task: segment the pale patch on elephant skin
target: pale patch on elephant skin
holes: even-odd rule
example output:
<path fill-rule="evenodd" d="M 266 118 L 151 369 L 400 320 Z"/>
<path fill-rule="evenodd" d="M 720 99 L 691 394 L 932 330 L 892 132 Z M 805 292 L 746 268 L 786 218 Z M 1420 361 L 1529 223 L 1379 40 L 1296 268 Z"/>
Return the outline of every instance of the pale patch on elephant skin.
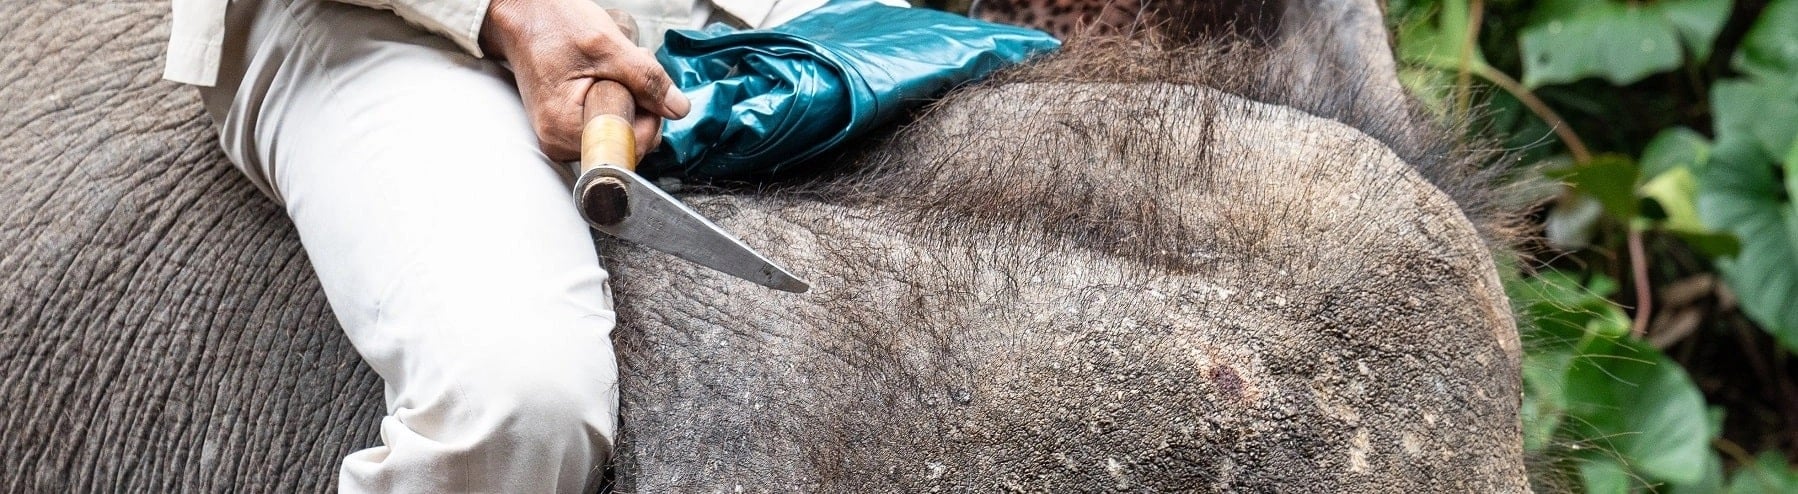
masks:
<path fill-rule="evenodd" d="M 1348 462 L 1349 470 L 1357 473 L 1366 471 L 1369 467 L 1368 456 L 1372 447 L 1367 429 L 1356 429 L 1350 442 L 1348 454 L 1349 458 Z"/>

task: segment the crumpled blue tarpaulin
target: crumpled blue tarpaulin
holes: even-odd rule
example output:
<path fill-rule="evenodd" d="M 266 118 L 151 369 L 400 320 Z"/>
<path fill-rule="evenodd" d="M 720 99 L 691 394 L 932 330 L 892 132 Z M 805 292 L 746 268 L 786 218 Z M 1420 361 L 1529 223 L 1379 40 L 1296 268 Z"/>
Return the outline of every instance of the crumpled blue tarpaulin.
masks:
<path fill-rule="evenodd" d="M 739 30 L 716 24 L 703 31 L 671 30 L 657 58 L 694 105 L 686 118 L 663 123 L 663 145 L 643 161 L 644 174 L 721 178 L 778 173 L 886 122 L 954 86 L 1060 46 L 1049 34 L 1030 29 L 989 23 L 930 9 L 889 7 L 870 0 L 836 0 L 785 24 L 766 30 Z"/>

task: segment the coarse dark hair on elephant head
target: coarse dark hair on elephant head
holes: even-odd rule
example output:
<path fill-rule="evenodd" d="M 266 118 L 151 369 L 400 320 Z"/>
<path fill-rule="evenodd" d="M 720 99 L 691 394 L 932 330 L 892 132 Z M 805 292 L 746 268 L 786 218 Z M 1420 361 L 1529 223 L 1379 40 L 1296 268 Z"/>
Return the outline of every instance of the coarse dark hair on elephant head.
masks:
<path fill-rule="evenodd" d="M 1521 448 L 1518 340 L 1492 257 L 1507 231 L 1478 153 L 1413 107 L 1399 87 L 1378 9 L 1370 0 L 1292 0 L 1265 29 L 1220 31 L 1174 47 L 1134 38 L 1078 39 L 1062 53 L 955 92 L 897 129 L 836 157 L 842 170 L 809 180 L 743 188 L 689 187 L 680 194 L 696 208 L 815 282 L 811 295 L 779 294 L 631 246 L 601 240 L 618 299 L 622 418 L 612 489 L 619 492 L 749 491 L 1095 490 L 1528 491 Z M 0 24 L 0 269 L 0 452 L 0 491 L 326 491 L 344 454 L 377 443 L 381 384 L 340 335 L 291 225 L 224 161 L 194 94 L 158 80 L 168 5 L 162 1 L 12 2 Z"/>

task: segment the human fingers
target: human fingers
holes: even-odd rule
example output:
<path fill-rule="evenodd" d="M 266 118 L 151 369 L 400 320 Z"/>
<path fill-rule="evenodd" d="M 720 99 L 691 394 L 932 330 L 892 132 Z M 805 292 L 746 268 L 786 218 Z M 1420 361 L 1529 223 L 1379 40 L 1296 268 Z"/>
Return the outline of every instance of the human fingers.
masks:
<path fill-rule="evenodd" d="M 589 53 L 608 51 L 609 55 L 603 57 L 595 56 L 589 77 L 617 81 L 630 91 L 638 106 L 666 118 L 678 119 L 684 117 L 690 108 L 690 102 L 674 85 L 667 73 L 646 49 L 633 46 L 619 48 L 594 46 Z"/>
<path fill-rule="evenodd" d="M 639 156 L 647 152 L 659 144 L 660 138 L 659 128 L 662 120 L 653 114 L 649 115 L 639 114 L 633 123 L 637 131 Z M 639 27 L 634 17 L 628 12 L 618 9 L 605 9 L 606 13 L 610 16 L 624 37 L 640 44 L 642 40 L 638 39 Z M 691 108 L 679 111 L 683 114 Z"/>
<path fill-rule="evenodd" d="M 596 80 L 616 81 L 631 93 L 632 104 L 652 114 L 674 117 L 684 115 L 690 105 L 650 54 L 626 37 L 626 31 L 635 31 L 634 21 L 624 22 L 588 0 L 494 0 L 482 30 L 483 46 L 498 52 L 510 61 L 520 93 L 543 152 L 552 159 L 563 161 L 578 158 L 580 131 L 586 122 L 581 116 L 585 94 Z M 635 110 L 623 116 L 634 118 Z"/>
<path fill-rule="evenodd" d="M 639 159 L 655 149 L 661 143 L 661 135 L 660 130 L 663 118 L 653 114 L 644 112 L 638 112 L 633 120 L 632 125 L 636 140 L 636 151 Z"/>
<path fill-rule="evenodd" d="M 633 41 L 637 30 L 634 19 L 622 11 L 601 9 L 597 5 L 582 1 L 596 14 L 611 20 L 609 32 L 595 33 L 577 41 L 577 45 L 585 54 L 589 62 L 590 76 L 619 82 L 630 90 L 639 106 L 667 118 L 681 118 L 688 112 L 690 104 L 674 85 L 666 72 L 649 51 L 637 46 Z"/>

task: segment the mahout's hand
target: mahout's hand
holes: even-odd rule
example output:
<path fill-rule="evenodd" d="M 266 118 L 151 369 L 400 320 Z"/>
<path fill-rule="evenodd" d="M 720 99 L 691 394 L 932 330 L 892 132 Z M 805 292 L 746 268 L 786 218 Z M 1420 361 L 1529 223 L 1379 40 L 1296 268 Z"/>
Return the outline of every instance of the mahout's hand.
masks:
<path fill-rule="evenodd" d="M 603 9 L 588 0 L 492 0 L 480 34 L 484 50 L 508 59 L 543 152 L 552 159 L 562 161 L 578 160 L 583 103 L 588 89 L 596 79 L 617 81 L 632 92 L 639 109 L 633 121 L 640 155 L 655 147 L 659 141 L 660 118 L 682 118 L 690 104 L 649 52 L 633 43 L 635 24 L 628 15 Z"/>

